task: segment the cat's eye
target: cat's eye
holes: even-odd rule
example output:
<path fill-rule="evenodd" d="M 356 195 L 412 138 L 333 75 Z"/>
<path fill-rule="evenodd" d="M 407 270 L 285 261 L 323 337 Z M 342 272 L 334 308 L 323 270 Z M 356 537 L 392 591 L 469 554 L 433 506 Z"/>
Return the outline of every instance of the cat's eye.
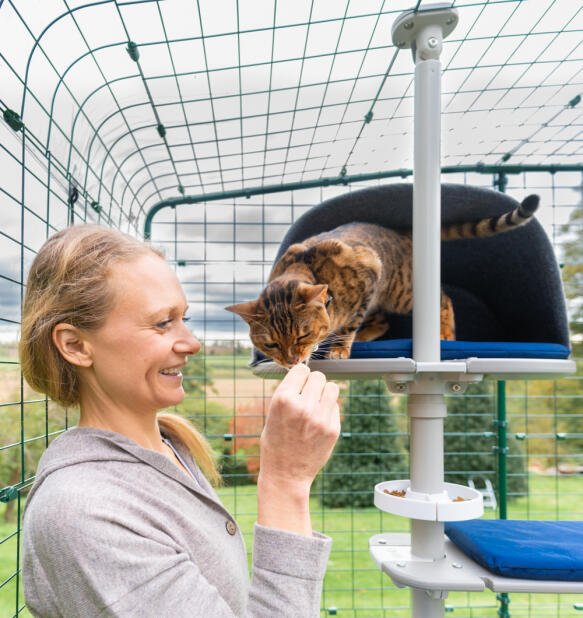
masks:
<path fill-rule="evenodd" d="M 312 334 L 309 332 L 297 338 L 296 343 L 298 343 L 304 339 L 310 336 Z"/>
<path fill-rule="evenodd" d="M 263 343 L 264 347 L 271 349 L 274 349 L 279 347 L 278 344 L 274 343 Z"/>

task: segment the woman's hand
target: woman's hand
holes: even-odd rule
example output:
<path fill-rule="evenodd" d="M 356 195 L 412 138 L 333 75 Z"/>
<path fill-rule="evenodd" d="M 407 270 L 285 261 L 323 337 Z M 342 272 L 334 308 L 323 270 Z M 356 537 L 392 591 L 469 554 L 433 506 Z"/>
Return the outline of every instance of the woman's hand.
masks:
<path fill-rule="evenodd" d="M 335 383 L 327 382 L 325 376 L 318 372 L 312 372 L 304 365 L 297 365 L 290 370 L 273 395 L 266 423 L 260 440 L 261 462 L 258 484 L 258 524 L 305 534 L 312 534 L 309 512 L 309 492 L 313 480 L 329 458 L 340 433 L 340 419 L 338 401 L 339 388 Z"/>

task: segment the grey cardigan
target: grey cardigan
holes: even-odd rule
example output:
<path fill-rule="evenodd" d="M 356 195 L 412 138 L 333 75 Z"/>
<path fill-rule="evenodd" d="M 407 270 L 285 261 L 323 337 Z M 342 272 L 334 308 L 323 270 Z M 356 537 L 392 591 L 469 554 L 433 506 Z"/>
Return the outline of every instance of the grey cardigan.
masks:
<path fill-rule="evenodd" d="M 198 617 L 277 617 L 310 618 L 319 615 L 322 583 L 332 540 L 316 533 L 309 537 L 255 525 L 252 578 L 249 582 L 245 544 L 238 526 L 180 444 L 174 441 L 174 445 L 192 469 L 198 482 L 163 455 L 142 447 L 120 434 L 92 428 L 74 428 L 57 437 L 43 455 L 25 509 L 23 537 L 23 580 L 25 601 L 33 616 L 85 618 L 119 616 L 163 618 Z"/>

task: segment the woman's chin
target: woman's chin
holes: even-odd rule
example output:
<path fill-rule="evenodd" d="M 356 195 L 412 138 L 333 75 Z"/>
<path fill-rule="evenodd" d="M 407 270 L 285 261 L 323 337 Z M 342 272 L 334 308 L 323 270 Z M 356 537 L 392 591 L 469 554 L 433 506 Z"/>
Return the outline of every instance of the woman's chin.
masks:
<path fill-rule="evenodd" d="M 164 405 L 159 409 L 180 405 L 178 404 L 182 403 L 185 397 L 185 392 L 182 386 L 172 390 L 175 392 L 168 393 L 164 398 Z"/>

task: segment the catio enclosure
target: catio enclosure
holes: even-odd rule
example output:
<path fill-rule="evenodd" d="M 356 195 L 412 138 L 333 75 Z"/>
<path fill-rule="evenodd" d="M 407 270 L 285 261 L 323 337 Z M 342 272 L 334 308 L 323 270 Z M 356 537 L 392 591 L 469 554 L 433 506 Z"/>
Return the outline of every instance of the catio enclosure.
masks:
<path fill-rule="evenodd" d="M 251 541 L 259 436 L 274 382 L 256 377 L 247 366 L 252 353 L 245 325 L 222 308 L 255 297 L 264 284 L 281 242 L 291 224 L 312 207 L 331 197 L 378 184 L 411 181 L 413 161 L 413 64 L 410 53 L 391 43 L 391 26 L 403 9 L 424 9 L 425 0 L 198 1 L 162 0 L 77 2 L 64 0 L 0 0 L 0 296 L 0 616 L 29 615 L 23 604 L 19 570 L 21 517 L 39 456 L 53 438 L 76 422 L 76 410 L 63 410 L 28 389 L 21 379 L 16 351 L 23 286 L 32 256 L 51 232 L 74 223 L 97 222 L 149 239 L 163 249 L 182 281 L 190 304 L 194 331 L 204 348 L 189 364 L 181 413 L 196 421 L 221 456 L 226 484 L 220 495 Z M 484 487 L 487 518 L 583 520 L 583 382 L 581 368 L 583 325 L 583 7 L 571 0 L 458 0 L 444 4 L 459 9 L 459 25 L 442 46 L 442 181 L 503 190 L 518 200 L 533 192 L 542 196 L 537 218 L 546 229 L 561 265 L 570 318 L 572 357 L 578 361 L 578 374 L 558 380 L 483 382 L 448 400 L 445 451 L 446 480 Z M 313 489 L 313 525 L 335 539 L 321 603 L 321 616 L 409 617 L 410 595 L 377 570 L 368 553 L 368 537 L 382 531 L 406 532 L 409 522 L 372 507 L 372 488 L 378 481 L 405 478 L 408 473 L 408 427 L 404 395 L 390 395 L 382 381 L 343 381 L 343 430 L 335 454 Z M 581 616 L 582 596 L 484 593 L 450 593 L 445 610 L 455 616 Z"/>

